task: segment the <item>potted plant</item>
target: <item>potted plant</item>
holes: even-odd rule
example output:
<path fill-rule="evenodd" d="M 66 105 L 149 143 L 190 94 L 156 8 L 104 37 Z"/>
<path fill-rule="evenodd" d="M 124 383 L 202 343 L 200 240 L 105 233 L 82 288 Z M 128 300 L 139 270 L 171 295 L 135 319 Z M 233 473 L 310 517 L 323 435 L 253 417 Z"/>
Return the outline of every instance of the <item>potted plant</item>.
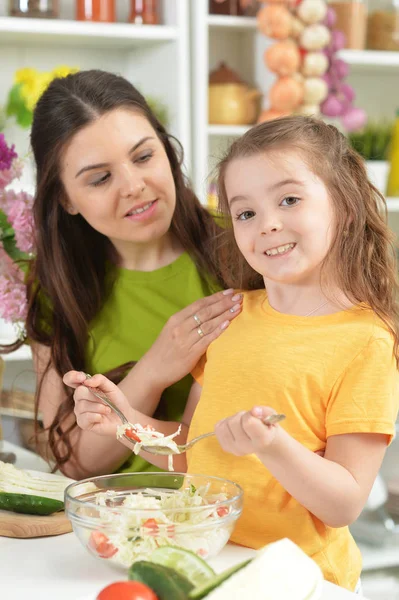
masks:
<path fill-rule="evenodd" d="M 349 134 L 349 139 L 352 146 L 356 150 L 362 155 L 366 162 L 369 177 L 372 182 L 382 194 L 386 193 L 387 180 L 389 171 L 389 162 L 388 157 L 393 125 L 391 122 L 383 121 L 369 121 L 365 127 L 359 132 L 353 132 Z"/>

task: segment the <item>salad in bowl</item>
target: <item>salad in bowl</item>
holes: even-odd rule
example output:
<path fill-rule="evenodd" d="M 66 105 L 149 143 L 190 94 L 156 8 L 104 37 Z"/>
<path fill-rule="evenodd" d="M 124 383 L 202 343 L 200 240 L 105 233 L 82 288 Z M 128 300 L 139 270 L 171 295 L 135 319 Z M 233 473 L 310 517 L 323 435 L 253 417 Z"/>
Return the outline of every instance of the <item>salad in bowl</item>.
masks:
<path fill-rule="evenodd" d="M 65 490 L 65 511 L 78 538 L 91 554 L 116 566 L 128 569 L 135 561 L 147 559 L 160 546 L 171 545 L 187 549 L 206 560 L 217 555 L 227 542 L 242 511 L 243 492 L 240 486 L 228 480 L 216 477 L 190 474 L 141 472 L 99 476 L 73 483 Z"/>

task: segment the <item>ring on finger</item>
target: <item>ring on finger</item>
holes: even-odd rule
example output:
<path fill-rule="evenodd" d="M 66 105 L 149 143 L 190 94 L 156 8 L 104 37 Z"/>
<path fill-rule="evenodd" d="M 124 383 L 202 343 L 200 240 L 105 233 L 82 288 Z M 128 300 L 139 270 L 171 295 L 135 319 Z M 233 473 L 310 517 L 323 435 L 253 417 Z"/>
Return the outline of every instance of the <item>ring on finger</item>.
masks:
<path fill-rule="evenodd" d="M 200 327 L 202 323 L 202 322 L 197 314 L 195 314 L 194 313 L 193 318 L 195 322 L 198 326 L 200 329 Z"/>
<path fill-rule="evenodd" d="M 204 333 L 201 327 L 200 326 L 197 330 L 198 335 L 201 337 L 205 336 L 204 335 Z"/>

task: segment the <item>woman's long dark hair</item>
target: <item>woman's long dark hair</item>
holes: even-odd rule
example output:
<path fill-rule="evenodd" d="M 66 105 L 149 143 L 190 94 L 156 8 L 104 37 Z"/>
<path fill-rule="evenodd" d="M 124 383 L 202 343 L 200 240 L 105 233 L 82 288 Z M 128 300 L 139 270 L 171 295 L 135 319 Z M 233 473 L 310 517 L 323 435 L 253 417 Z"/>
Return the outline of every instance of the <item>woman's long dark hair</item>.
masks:
<path fill-rule="evenodd" d="M 60 177 L 60 158 L 66 146 L 77 132 L 110 111 L 120 108 L 132 109 L 143 114 L 155 131 L 166 151 L 176 187 L 176 206 L 170 229 L 195 262 L 201 274 L 222 284 L 215 261 L 214 242 L 220 230 L 212 217 L 200 203 L 186 181 L 182 171 L 182 150 L 180 144 L 169 135 L 150 109 L 144 98 L 132 84 L 120 76 L 98 70 L 89 70 L 53 80 L 40 99 L 35 109 L 31 134 L 31 143 L 37 170 L 36 192 L 33 209 L 36 234 L 36 256 L 31 265 L 28 286 L 28 301 L 29 305 L 26 327 L 28 339 L 51 348 L 51 358 L 46 370 L 52 366 L 61 377 L 71 369 L 84 370 L 89 324 L 101 309 L 106 299 L 106 264 L 112 252 L 111 244 L 107 237 L 95 230 L 79 215 L 70 215 L 65 208 L 67 199 Z M 77 423 L 68 426 L 73 409 L 73 400 L 69 389 L 65 387 L 65 398 L 48 430 L 49 445 L 58 467 L 66 463 L 73 454 L 70 436 Z M 37 408 L 43 376 L 38 383 L 36 395 L 36 418 Z M 117 370 L 117 375 L 134 362 Z M 47 323 L 51 315 L 50 327 L 42 325 Z"/>

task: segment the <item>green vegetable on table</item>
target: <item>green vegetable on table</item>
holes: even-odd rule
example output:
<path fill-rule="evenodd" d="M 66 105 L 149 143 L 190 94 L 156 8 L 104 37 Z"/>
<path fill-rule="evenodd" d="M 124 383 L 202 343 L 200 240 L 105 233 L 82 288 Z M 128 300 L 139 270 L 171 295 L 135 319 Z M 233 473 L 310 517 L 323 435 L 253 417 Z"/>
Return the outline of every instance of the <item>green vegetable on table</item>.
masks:
<path fill-rule="evenodd" d="M 188 579 L 171 568 L 167 567 L 147 561 L 137 561 L 130 567 L 128 576 L 130 580 L 134 580 L 142 583 L 146 585 L 155 592 L 159 600 L 187 600 L 188 593 L 193 589 L 193 585 Z"/>
<path fill-rule="evenodd" d="M 64 506 L 64 490 L 73 480 L 67 478 L 62 475 L 56 475 L 49 473 L 19 469 L 11 464 L 0 462 L 0 510 L 6 510 L 24 514 L 47 515 L 63 510 Z"/>
<path fill-rule="evenodd" d="M 20 513 L 34 515 L 49 515 L 64 509 L 64 502 L 40 496 L 29 494 L 2 492 L 0 490 L 0 509 Z"/>

